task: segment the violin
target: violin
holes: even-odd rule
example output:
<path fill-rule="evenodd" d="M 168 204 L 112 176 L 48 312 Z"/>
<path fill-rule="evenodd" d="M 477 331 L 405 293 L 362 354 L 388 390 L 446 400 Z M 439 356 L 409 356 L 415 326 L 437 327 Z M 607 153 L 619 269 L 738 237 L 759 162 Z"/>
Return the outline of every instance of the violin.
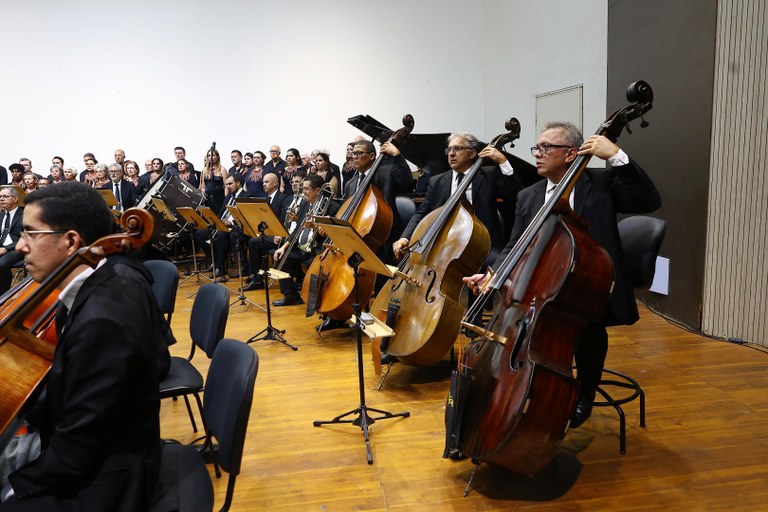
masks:
<path fill-rule="evenodd" d="M 80 249 L 64 262 L 42 282 L 37 284 L 30 278 L 5 295 L 0 310 L 0 409 L 0 450 L 12 438 L 44 386 L 45 379 L 50 371 L 57 341 L 55 326 L 55 312 L 58 301 L 58 287 L 75 268 L 84 263 L 95 268 L 103 257 L 118 253 L 126 253 L 145 244 L 151 239 L 153 230 L 153 218 L 149 212 L 136 208 L 132 208 L 123 213 L 120 220 L 124 233 L 105 236 L 89 246 Z"/>
<path fill-rule="evenodd" d="M 544 468 L 556 453 L 568 430 L 578 395 L 579 383 L 573 376 L 572 363 L 575 350 L 585 328 L 600 317 L 613 289 L 613 267 L 610 255 L 588 234 L 588 225 L 569 207 L 568 198 L 592 155 L 586 154 L 576 158 L 548 201 L 544 204 L 508 254 L 462 321 L 462 325 L 475 335 L 460 360 L 459 392 L 448 398 L 454 400 L 457 423 L 449 426 L 449 437 L 458 438 L 458 450 L 475 460 L 496 464 L 523 474 L 532 474 Z M 653 92 L 647 83 L 639 81 L 630 85 L 626 97 L 632 104 L 613 113 L 595 132 L 615 141 L 630 120 L 636 119 L 652 108 Z M 472 323 L 494 299 L 497 305 L 484 327 Z"/>

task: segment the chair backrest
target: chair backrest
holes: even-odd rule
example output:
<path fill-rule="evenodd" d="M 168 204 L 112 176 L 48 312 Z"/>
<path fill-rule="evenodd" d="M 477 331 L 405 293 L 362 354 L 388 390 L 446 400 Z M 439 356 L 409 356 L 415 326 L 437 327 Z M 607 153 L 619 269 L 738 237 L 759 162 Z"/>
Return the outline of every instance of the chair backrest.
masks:
<path fill-rule="evenodd" d="M 190 335 L 194 345 L 203 350 L 209 358 L 213 357 L 217 345 L 224 335 L 229 313 L 229 290 L 218 283 L 207 283 L 200 286 L 194 302 L 190 316 Z"/>
<path fill-rule="evenodd" d="M 412 198 L 405 196 L 396 196 L 396 207 L 402 223 L 404 227 L 408 224 L 411 218 L 414 214 L 416 210 L 415 204 Z"/>
<path fill-rule="evenodd" d="M 648 216 L 632 216 L 619 221 L 618 227 L 625 258 L 633 286 L 640 289 L 646 289 L 650 287 L 653 281 L 656 259 L 666 233 L 666 221 Z"/>
<path fill-rule="evenodd" d="M 175 308 L 175 304 L 179 280 L 179 275 L 177 267 L 169 261 L 163 260 L 149 260 L 144 262 L 144 266 L 149 270 L 153 278 L 152 288 L 161 312 L 165 315 L 169 322 Z"/>
<path fill-rule="evenodd" d="M 234 488 L 234 480 L 240 471 L 245 439 L 253 397 L 255 380 L 258 371 L 259 361 L 257 353 L 249 346 L 243 342 L 231 339 L 223 339 L 217 346 L 207 374 L 204 396 L 204 413 L 207 427 L 212 435 L 217 439 L 219 445 L 218 460 L 220 465 L 229 475 L 229 483 L 227 491 L 227 503 L 223 509 L 228 509 Z"/>

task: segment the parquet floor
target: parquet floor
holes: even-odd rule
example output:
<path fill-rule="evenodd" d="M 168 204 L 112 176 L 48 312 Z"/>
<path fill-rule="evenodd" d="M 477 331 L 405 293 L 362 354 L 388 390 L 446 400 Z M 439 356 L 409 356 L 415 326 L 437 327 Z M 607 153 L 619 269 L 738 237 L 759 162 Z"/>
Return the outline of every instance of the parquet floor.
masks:
<path fill-rule="evenodd" d="M 295 352 L 275 341 L 258 341 L 251 345 L 261 358 L 242 469 L 237 481 L 233 510 L 305 511 L 518 510 L 596 511 L 653 510 L 768 510 L 768 356 L 764 351 L 707 339 L 677 328 L 643 307 L 637 325 L 611 329 L 608 366 L 638 378 L 647 393 L 647 428 L 639 428 L 637 401 L 627 406 L 627 454 L 619 454 L 617 417 L 611 409 L 601 407 L 583 427 L 570 431 L 553 462 L 536 476 L 521 476 L 487 464 L 480 467 L 468 497 L 462 495 L 473 466 L 470 462 L 441 459 L 444 442 L 444 409 L 450 370 L 448 358 L 433 369 L 396 365 L 380 391 L 371 361 L 369 339 L 363 342 L 366 405 L 393 412 L 410 411 L 410 417 L 378 421 L 371 427 L 372 465 L 367 464 L 361 428 L 348 424 L 313 427 L 313 420 L 332 418 L 359 405 L 355 345 L 352 330 L 333 331 L 321 338 L 314 330 L 317 318 L 305 318 L 303 306 L 273 308 L 273 322 L 299 350 Z M 245 341 L 266 326 L 266 314 L 255 306 L 232 304 L 225 336 Z M 181 285 L 172 324 L 179 343 L 172 348 L 174 355 L 187 355 L 189 348 L 188 324 L 192 300 L 187 298 L 197 287 L 194 279 Z M 182 402 L 163 401 L 161 412 L 162 436 L 188 441 L 194 437 Z M 214 480 L 218 508 L 222 504 L 227 479 Z M 198 352 L 193 362 L 205 374 L 209 361 Z M 246 294 L 255 303 L 265 305 L 263 290 Z M 234 290 L 239 284 L 232 280 L 227 285 Z"/>

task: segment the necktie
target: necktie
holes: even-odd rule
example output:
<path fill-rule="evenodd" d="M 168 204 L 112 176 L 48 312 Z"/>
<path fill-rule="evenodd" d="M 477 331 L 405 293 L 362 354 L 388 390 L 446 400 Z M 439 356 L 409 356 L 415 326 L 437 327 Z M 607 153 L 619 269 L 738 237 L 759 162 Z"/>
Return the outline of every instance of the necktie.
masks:
<path fill-rule="evenodd" d="M 57 337 L 60 338 L 63 332 L 63 329 L 66 323 L 68 313 L 68 309 L 63 303 L 59 303 L 55 314 L 55 318 Z"/>
<path fill-rule="evenodd" d="M 465 176 L 463 173 L 457 173 L 456 180 L 457 187 L 460 186 L 461 183 Z"/>
<path fill-rule="evenodd" d="M 2 244 L 7 235 L 10 228 L 10 212 L 5 211 L 5 217 L 3 225 L 2 234 L 1 236 L 0 234 L 0 244 Z"/>
<path fill-rule="evenodd" d="M 122 210 L 122 203 L 119 184 L 115 184 L 114 187 L 115 196 L 118 204 L 117 203 L 117 208 L 121 210 Z"/>

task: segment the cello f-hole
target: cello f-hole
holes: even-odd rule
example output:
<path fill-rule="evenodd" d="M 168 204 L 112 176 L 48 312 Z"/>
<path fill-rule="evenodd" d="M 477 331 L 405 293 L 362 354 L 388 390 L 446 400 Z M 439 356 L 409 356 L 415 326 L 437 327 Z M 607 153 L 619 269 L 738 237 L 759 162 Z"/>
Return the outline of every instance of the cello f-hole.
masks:
<path fill-rule="evenodd" d="M 432 294 L 432 290 L 434 286 L 435 282 L 437 278 L 437 274 L 435 270 L 431 269 L 427 272 L 427 276 L 431 277 L 430 282 L 425 294 L 425 301 L 429 304 L 433 303 L 436 297 Z"/>

